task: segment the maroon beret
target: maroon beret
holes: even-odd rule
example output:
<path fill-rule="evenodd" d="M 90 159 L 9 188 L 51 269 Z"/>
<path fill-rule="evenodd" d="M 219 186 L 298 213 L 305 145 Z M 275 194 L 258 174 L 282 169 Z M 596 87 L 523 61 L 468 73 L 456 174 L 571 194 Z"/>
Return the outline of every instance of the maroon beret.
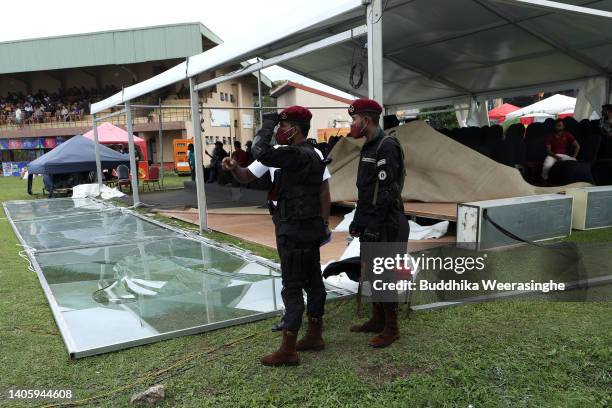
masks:
<path fill-rule="evenodd" d="M 312 116 L 311 112 L 307 108 L 300 106 L 292 106 L 282 110 L 279 116 L 280 120 L 283 120 L 293 122 L 308 122 L 311 120 Z"/>
<path fill-rule="evenodd" d="M 383 109 L 379 103 L 374 100 L 365 98 L 361 98 L 352 102 L 348 109 L 348 112 L 351 116 L 355 114 L 366 113 L 373 113 L 379 115 L 382 113 Z"/>

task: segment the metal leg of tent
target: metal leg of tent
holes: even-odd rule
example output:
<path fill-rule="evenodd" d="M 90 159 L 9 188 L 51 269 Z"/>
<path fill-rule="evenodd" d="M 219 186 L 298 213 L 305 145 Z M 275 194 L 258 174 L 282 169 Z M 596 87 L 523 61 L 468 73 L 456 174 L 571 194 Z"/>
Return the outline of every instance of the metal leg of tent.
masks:
<path fill-rule="evenodd" d="M 161 191 L 161 186 L 163 186 L 164 174 L 163 150 L 163 127 L 162 122 L 163 118 L 162 113 L 162 102 L 160 97 L 159 99 L 159 103 L 158 124 L 159 148 L 158 147 L 159 153 L 160 174 L 159 176 L 161 180 L 161 184 L 160 189 Z"/>
<path fill-rule="evenodd" d="M 96 167 L 97 178 L 99 190 L 101 193 L 103 181 L 101 163 L 99 144 L 97 125 L 96 119 L 96 115 L 93 114 L 93 130 L 95 147 Z"/>
<path fill-rule="evenodd" d="M 383 0 L 373 0 L 368 4 L 366 15 L 367 25 L 368 79 L 368 88 L 369 98 L 374 99 L 382 105 L 384 105 L 383 94 L 383 42 L 382 33 L 383 11 Z M 381 115 L 381 127 L 383 119 Z"/>
<path fill-rule="evenodd" d="M 263 123 L 263 100 L 261 82 L 261 70 L 258 70 L 257 82 L 258 88 L 258 94 L 259 114 L 259 121 L 261 127 Z"/>
<path fill-rule="evenodd" d="M 133 207 L 139 207 L 141 204 L 139 197 L 138 178 L 138 169 L 135 158 L 135 154 L 134 139 L 132 121 L 132 114 L 131 110 L 130 101 L 126 101 L 125 106 L 126 124 L 128 135 L 129 156 L 130 160 L 131 183 L 131 187 L 133 199 Z"/>
<path fill-rule="evenodd" d="M 191 106 L 191 115 L 194 143 L 196 179 L 196 187 L 199 217 L 199 223 L 200 233 L 208 232 L 207 223 L 206 198 L 205 191 L 203 161 L 203 150 L 201 130 L 200 119 L 200 113 L 199 94 L 195 87 L 196 84 L 194 76 L 189 78 Z"/>

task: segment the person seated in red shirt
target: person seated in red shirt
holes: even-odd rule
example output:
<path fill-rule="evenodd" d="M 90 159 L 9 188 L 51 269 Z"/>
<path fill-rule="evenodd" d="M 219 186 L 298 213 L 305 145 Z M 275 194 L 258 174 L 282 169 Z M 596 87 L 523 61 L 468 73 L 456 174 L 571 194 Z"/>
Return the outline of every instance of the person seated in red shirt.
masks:
<path fill-rule="evenodd" d="M 542 171 L 542 178 L 547 181 L 548 178 L 548 173 L 557 161 L 576 160 L 580 148 L 579 144 L 571 133 L 565 130 L 563 119 L 557 119 L 555 122 L 555 132 L 550 134 L 546 138 L 545 143 L 547 152 L 547 156 L 544 161 Z M 569 152 L 570 145 L 573 146 L 573 153 L 570 157 Z"/>
<path fill-rule="evenodd" d="M 247 153 L 243 150 L 241 148 L 241 142 L 239 141 L 234 141 L 234 151 L 231 155 L 231 158 L 237 162 L 239 166 L 244 167 L 248 166 L 247 160 L 248 162 Z"/>

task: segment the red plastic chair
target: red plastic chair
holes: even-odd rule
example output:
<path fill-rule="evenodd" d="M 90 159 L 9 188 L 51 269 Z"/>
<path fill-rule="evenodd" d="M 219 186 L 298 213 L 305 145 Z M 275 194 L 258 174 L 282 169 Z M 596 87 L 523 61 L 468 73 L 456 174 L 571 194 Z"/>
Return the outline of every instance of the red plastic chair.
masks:
<path fill-rule="evenodd" d="M 156 183 L 159 188 L 161 191 L 161 186 L 159 180 L 159 176 L 160 168 L 157 166 L 150 166 L 149 169 L 148 173 L 147 178 L 143 180 L 143 189 L 146 185 L 147 186 L 149 187 L 149 191 L 151 191 L 151 189 L 150 185 L 152 184 L 154 189 Z"/>

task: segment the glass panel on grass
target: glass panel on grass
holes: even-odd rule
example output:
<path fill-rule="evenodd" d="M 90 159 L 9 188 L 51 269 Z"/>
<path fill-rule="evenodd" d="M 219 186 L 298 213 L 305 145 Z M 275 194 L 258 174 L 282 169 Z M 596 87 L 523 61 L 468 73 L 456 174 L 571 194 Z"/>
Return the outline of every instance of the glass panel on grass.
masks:
<path fill-rule="evenodd" d="M 60 249 L 74 246 L 93 245 L 102 245 L 128 241 L 162 238 L 176 236 L 175 232 L 151 223 L 119 210 L 87 214 L 63 215 L 52 218 L 39 219 L 15 222 L 16 227 L 27 245 L 38 250 Z"/>
<path fill-rule="evenodd" d="M 77 349 L 85 351 L 125 342 L 140 340 L 170 332 L 199 327 L 273 311 L 282 308 L 281 284 L 278 272 L 265 266 L 251 262 L 206 244 L 187 239 L 173 238 L 159 241 L 52 252 L 36 256 Z"/>
<path fill-rule="evenodd" d="M 88 213 L 96 213 L 102 210 L 113 208 L 111 205 L 88 198 L 61 198 L 57 199 L 35 200 L 11 201 L 4 204 L 10 217 L 13 221 L 31 220 L 45 218 L 52 218 L 63 215 L 72 215 Z"/>

